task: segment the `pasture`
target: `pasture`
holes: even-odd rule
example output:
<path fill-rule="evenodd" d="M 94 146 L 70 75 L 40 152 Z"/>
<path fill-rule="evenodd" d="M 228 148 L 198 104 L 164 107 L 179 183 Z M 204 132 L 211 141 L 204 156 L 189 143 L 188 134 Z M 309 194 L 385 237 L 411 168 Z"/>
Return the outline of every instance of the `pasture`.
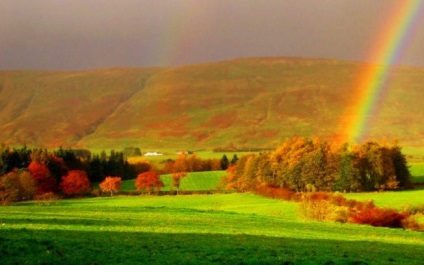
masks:
<path fill-rule="evenodd" d="M 415 183 L 424 184 L 424 163 L 411 163 L 410 166 L 410 170 L 412 177 L 412 182 Z"/>
<path fill-rule="evenodd" d="M 222 177 L 226 176 L 226 171 L 209 171 L 207 172 L 194 172 L 188 173 L 186 177 L 181 180 L 180 189 L 182 191 L 213 191 L 218 189 Z M 135 179 L 131 180 L 126 180 L 122 181 L 122 191 L 126 192 L 135 191 Z M 161 175 L 161 179 L 164 184 L 162 191 L 170 191 L 172 183 L 171 174 L 167 174 L 165 175 Z"/>
<path fill-rule="evenodd" d="M 378 228 L 362 225 L 314 222 L 300 219 L 297 213 L 297 204 L 289 202 L 268 199 L 250 194 L 219 194 L 213 195 L 167 196 L 151 196 L 96 198 L 58 201 L 50 205 L 41 206 L 33 202 L 19 203 L 14 206 L 0 207 L 0 248 L 2 264 L 201 264 L 421 264 L 424 259 L 424 233 L 400 229 Z"/>

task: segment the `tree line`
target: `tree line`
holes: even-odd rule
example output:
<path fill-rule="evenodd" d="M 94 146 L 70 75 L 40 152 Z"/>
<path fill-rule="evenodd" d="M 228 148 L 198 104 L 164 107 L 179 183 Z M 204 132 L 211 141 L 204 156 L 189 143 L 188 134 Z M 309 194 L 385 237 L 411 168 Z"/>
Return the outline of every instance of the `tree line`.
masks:
<path fill-rule="evenodd" d="M 296 192 L 315 191 L 332 191 L 351 192 L 381 190 L 392 190 L 409 187 L 411 178 L 406 159 L 397 143 L 390 144 L 383 142 L 370 141 L 363 144 L 352 146 L 348 144 L 338 145 L 331 144 L 326 141 L 301 137 L 294 137 L 287 140 L 273 152 L 248 155 L 240 158 L 236 165 L 228 168 L 229 174 L 227 180 L 229 189 L 236 189 L 242 191 L 255 190 L 265 186 L 291 190 Z"/>
<path fill-rule="evenodd" d="M 11 148 L 2 146 L 0 150 L 0 201 L 4 204 L 11 202 L 25 200 L 29 200 L 45 194 L 52 194 L 59 193 L 65 196 L 79 196 L 87 194 L 91 191 L 91 182 L 99 182 L 110 176 L 119 176 L 120 179 L 135 179 L 140 173 L 149 171 L 152 167 L 148 162 L 128 163 L 122 152 L 112 151 L 108 154 L 104 151 L 99 154 L 92 154 L 86 150 L 73 150 L 60 148 L 54 151 L 48 151 L 44 149 L 29 149 L 25 146 L 21 148 Z"/>

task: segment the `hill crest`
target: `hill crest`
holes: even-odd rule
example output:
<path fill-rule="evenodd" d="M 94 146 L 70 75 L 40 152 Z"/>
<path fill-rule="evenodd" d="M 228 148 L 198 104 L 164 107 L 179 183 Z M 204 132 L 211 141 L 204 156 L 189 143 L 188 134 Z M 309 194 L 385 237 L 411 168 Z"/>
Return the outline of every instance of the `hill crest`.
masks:
<path fill-rule="evenodd" d="M 0 141 L 8 145 L 28 145 L 48 148 L 62 146 L 104 149 L 138 146 L 144 149 L 180 149 L 211 148 L 228 146 L 273 148 L 279 145 L 284 138 L 294 135 L 315 136 L 332 139 L 342 132 L 340 117 L 345 107 L 351 103 L 355 80 L 366 64 L 328 59 L 281 58 L 252 58 L 168 68 L 116 68 L 66 72 L 28 71 L 0 71 Z M 410 67 L 399 67 L 394 72 L 387 95 L 380 105 L 381 109 L 372 117 L 373 123 L 369 139 L 398 139 L 402 145 L 414 148 L 424 148 L 424 127 L 421 123 L 424 113 L 421 107 L 424 97 L 421 92 L 424 79 L 424 68 Z"/>

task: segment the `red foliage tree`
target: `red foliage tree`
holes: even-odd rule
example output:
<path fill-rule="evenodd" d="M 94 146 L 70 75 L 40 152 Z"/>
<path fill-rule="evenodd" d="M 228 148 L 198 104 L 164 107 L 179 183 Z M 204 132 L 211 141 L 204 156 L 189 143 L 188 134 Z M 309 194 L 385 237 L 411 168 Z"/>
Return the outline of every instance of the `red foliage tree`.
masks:
<path fill-rule="evenodd" d="M 73 196 L 82 195 L 88 193 L 91 189 L 91 184 L 89 180 L 85 171 L 81 170 L 73 170 L 69 171 L 67 176 L 62 177 L 62 181 L 60 185 L 60 187 L 64 194 L 68 195 L 69 196 Z"/>
<path fill-rule="evenodd" d="M 136 178 L 135 186 L 138 191 L 143 190 L 147 190 L 150 195 L 152 191 L 156 190 L 160 191 L 161 189 L 164 185 L 160 178 L 159 174 L 155 172 L 151 171 L 147 172 L 145 172 L 138 175 L 137 180 Z"/>
<path fill-rule="evenodd" d="M 34 178 L 37 184 L 38 192 L 38 194 L 43 194 L 49 192 L 55 192 L 57 189 L 57 184 L 56 180 L 52 177 L 49 170 L 46 165 L 36 161 L 32 161 L 28 168 L 31 174 Z"/>
<path fill-rule="evenodd" d="M 110 193 L 112 197 L 114 192 L 117 193 L 120 191 L 122 183 L 121 178 L 122 177 L 115 177 L 109 176 L 105 178 L 105 179 L 99 186 L 103 193 L 104 192 L 110 192 Z"/>

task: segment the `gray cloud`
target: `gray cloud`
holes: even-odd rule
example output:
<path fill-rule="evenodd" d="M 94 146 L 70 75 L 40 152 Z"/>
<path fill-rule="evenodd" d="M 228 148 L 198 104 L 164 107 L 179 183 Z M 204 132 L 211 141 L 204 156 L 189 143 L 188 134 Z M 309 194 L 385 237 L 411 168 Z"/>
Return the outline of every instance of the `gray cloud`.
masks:
<path fill-rule="evenodd" d="M 224 60 L 241 57 L 275 56 L 326 57 L 331 58 L 366 61 L 370 50 L 378 35 L 392 17 L 390 13 L 399 1 L 395 0 L 356 0 L 230 0 L 87 0 L 1 0 L 0 5 L 0 69 L 81 69 L 116 66 L 136 66 L 177 65 Z M 424 31 L 417 30 L 411 35 L 402 63 L 424 66 L 424 56 L 422 49 L 424 42 Z M 422 17 L 418 24 L 424 24 Z"/>

